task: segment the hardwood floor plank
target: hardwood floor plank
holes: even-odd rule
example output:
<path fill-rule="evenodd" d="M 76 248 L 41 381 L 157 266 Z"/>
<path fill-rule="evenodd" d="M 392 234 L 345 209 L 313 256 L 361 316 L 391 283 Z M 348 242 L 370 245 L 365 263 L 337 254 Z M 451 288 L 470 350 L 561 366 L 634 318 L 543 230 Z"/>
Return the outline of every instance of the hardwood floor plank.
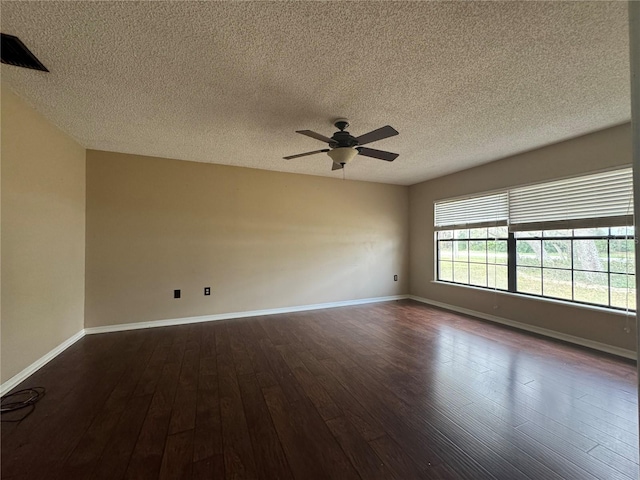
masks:
<path fill-rule="evenodd" d="M 307 479 L 312 480 L 329 478 L 324 470 L 324 462 L 318 462 L 311 440 L 300 435 L 293 420 L 289 414 L 291 407 L 279 385 L 263 388 L 264 399 L 267 405 L 276 430 L 280 439 L 290 467 L 295 478 L 299 480 Z"/>
<path fill-rule="evenodd" d="M 198 374 L 200 377 L 205 376 L 217 376 L 217 360 L 215 356 L 211 357 L 202 357 L 202 352 L 201 352 L 199 369 Z"/>
<path fill-rule="evenodd" d="M 174 402 L 186 344 L 180 337 L 176 337 L 172 345 L 154 394 L 131 457 L 125 476 L 128 480 L 152 478 L 157 478 L 160 470 L 163 453 L 170 422 L 172 407 Z"/>
<path fill-rule="evenodd" d="M 562 437 L 570 443 L 586 451 L 599 443 L 625 454 L 629 460 L 637 461 L 637 449 L 629 444 L 622 441 L 583 422 L 580 416 L 558 414 L 556 406 L 544 410 L 544 414 L 537 411 L 524 404 L 507 402 L 497 398 L 501 404 L 490 401 L 480 402 L 485 412 L 490 410 L 492 414 L 505 418 L 515 413 L 521 418 L 526 418 L 532 423 L 541 427 L 550 432 Z M 478 404 L 467 406 L 471 409 L 476 409 Z M 528 426 L 523 425 L 521 429 L 526 430 Z M 625 435 L 625 439 L 629 442 L 629 437 Z M 486 408 L 488 403 L 491 408 Z M 631 443 L 636 443 L 632 438 Z"/>
<path fill-rule="evenodd" d="M 324 478 L 359 479 L 360 477 L 319 415 L 310 403 L 299 401 L 294 404 L 289 402 L 280 386 L 263 389 L 264 396 L 285 451 L 287 459 L 296 479 L 320 479 Z"/>
<path fill-rule="evenodd" d="M 139 361 L 131 368 L 123 368 L 122 374 L 116 382 L 104 384 L 101 388 L 106 390 L 112 388 L 105 402 L 93 392 L 93 396 L 87 400 L 87 404 L 77 409 L 75 422 L 84 416 L 83 411 L 86 412 L 86 418 L 94 417 L 91 423 L 86 425 L 83 436 L 76 442 L 70 442 L 68 438 L 62 436 L 57 432 L 49 438 L 52 443 L 47 450 L 46 455 L 41 455 L 39 461 L 46 460 L 48 455 L 58 456 L 65 445 L 69 448 L 70 455 L 61 454 L 66 463 L 60 470 L 62 477 L 90 473 L 97 463 L 123 411 L 127 408 L 132 394 L 153 352 L 156 342 L 157 335 L 137 336 L 137 341 L 133 341 L 126 349 L 122 360 L 125 366 L 131 358 L 137 357 Z M 70 446 L 75 448 L 70 452 Z"/>
<path fill-rule="evenodd" d="M 580 401 L 602 409 L 607 411 L 616 412 L 616 414 L 624 418 L 637 423 L 638 419 L 636 408 L 636 405 L 627 399 L 623 399 L 616 397 L 605 397 L 591 393 L 587 393 L 579 397 Z"/>
<path fill-rule="evenodd" d="M 630 480 L 638 477 L 638 454 L 636 370 L 631 362 L 410 301 L 393 302 L 86 336 L 31 376 L 23 385 L 43 385 L 48 391 L 30 416 L 17 425 L 3 424 L 1 435 L 1 476 L 10 480 L 44 478 L 55 480 L 193 478 L 326 480 L 341 479 L 554 480 Z"/>
<path fill-rule="evenodd" d="M 262 327 L 256 322 L 245 322 L 238 327 L 245 345 L 247 356 L 253 371 L 259 379 L 262 374 L 270 374 L 270 370 L 269 365 L 260 345 L 260 341 L 267 338 L 266 333 Z M 270 386 L 276 384 L 275 381 Z"/>
<path fill-rule="evenodd" d="M 105 346 L 93 354 L 81 342 L 77 342 L 68 349 L 65 356 L 58 356 L 33 375 L 12 390 L 12 392 L 32 386 L 40 386 L 48 391 L 36 406 L 32 413 L 18 424 L 2 423 L 2 447 L 1 477 L 28 475 L 37 476 L 56 471 L 65 460 L 95 417 L 99 409 L 103 406 L 114 386 L 123 374 L 126 363 L 126 359 L 106 359 L 102 357 L 106 350 L 118 344 L 116 337 L 104 337 L 103 341 Z M 98 378 L 86 380 L 82 374 L 93 365 L 104 368 L 104 381 L 100 383 Z M 60 445 L 53 445 L 54 456 L 50 458 L 48 443 L 63 432 L 71 434 L 62 439 L 66 444 L 62 453 L 58 450 Z M 80 408 L 77 415 L 66 407 L 72 403 Z M 82 405 L 78 403 L 78 395 L 90 395 Z M 14 417 L 4 414 L 3 420 Z M 93 411 L 85 410 L 89 406 Z"/>
<path fill-rule="evenodd" d="M 631 461 L 615 452 L 610 450 L 605 447 L 599 445 L 588 452 L 590 455 L 604 463 L 610 467 L 631 479 L 635 479 L 640 478 L 640 473 L 638 463 Z"/>
<path fill-rule="evenodd" d="M 526 435 L 533 439 L 537 443 L 536 445 L 529 443 L 529 449 L 539 448 L 541 453 L 545 453 L 544 457 L 547 464 L 557 472 L 566 477 L 570 475 L 577 476 L 579 471 L 580 478 L 602 478 L 622 480 L 627 480 L 626 476 L 603 462 L 599 461 L 595 458 L 590 458 L 589 454 L 579 449 L 567 442 L 562 438 L 554 435 L 543 429 L 532 424 L 526 430 Z M 558 459 L 557 455 L 569 460 L 570 463 Z"/>
<path fill-rule="evenodd" d="M 385 387 L 384 383 L 375 381 L 369 374 L 361 370 L 354 374 L 352 370 L 347 370 L 333 360 L 322 361 L 340 381 L 345 386 L 349 385 L 360 391 L 362 395 L 371 400 L 375 398 L 382 399 L 380 403 L 367 405 L 369 409 L 375 409 L 379 418 L 391 436 L 402 445 L 413 458 L 424 457 L 432 460 L 428 463 L 437 464 L 445 461 L 458 471 L 460 476 L 464 478 L 474 475 L 490 475 L 486 468 L 497 471 L 504 478 L 520 478 L 523 473 L 499 457 L 483 468 L 478 460 L 486 454 L 482 446 L 472 436 L 464 435 L 465 452 L 461 451 L 448 436 L 451 432 L 442 433 L 455 426 L 450 423 L 437 428 L 424 418 L 414 413 L 412 409 Z M 402 430 L 390 430 L 399 424 L 403 426 Z"/>
<path fill-rule="evenodd" d="M 217 371 L 215 375 L 201 375 L 199 379 L 197 405 L 194 439 L 194 454 L 193 461 L 198 462 L 216 455 L 223 455 L 223 450 L 222 431 L 220 409 L 220 400 Z"/>
<path fill-rule="evenodd" d="M 310 315 L 303 316 L 291 325 L 291 334 L 295 336 L 297 342 L 301 347 L 297 353 L 301 354 L 305 352 L 313 352 L 314 357 L 317 359 L 324 359 L 331 358 L 331 354 L 326 351 L 322 344 L 317 341 L 315 336 L 309 335 L 308 330 L 313 323 L 315 323 L 315 314 L 308 314 Z"/>
<path fill-rule="evenodd" d="M 193 437 L 193 430 L 188 430 L 177 433 L 168 435 L 167 438 L 161 465 L 160 473 L 158 478 L 161 480 L 190 480 L 192 477 Z"/>
<path fill-rule="evenodd" d="M 396 443 L 393 439 L 385 435 L 369 442 L 371 446 L 386 467 L 390 469 L 394 477 L 400 480 L 411 480 L 439 478 L 434 472 L 435 465 L 429 462 L 418 457 L 417 461 L 410 457 L 401 446 Z"/>
<path fill-rule="evenodd" d="M 224 464 L 224 459 L 223 455 L 215 455 L 193 463 L 192 474 L 192 480 L 217 480 L 225 477 Z"/>
<path fill-rule="evenodd" d="M 278 328 L 278 325 L 286 321 L 286 315 L 283 315 L 279 322 L 271 322 L 269 318 L 263 317 L 258 317 L 258 321 L 266 333 L 270 344 L 277 346 L 291 344 L 293 341 L 291 337 L 286 330 Z"/>
<path fill-rule="evenodd" d="M 232 358 L 232 354 L 227 328 L 229 322 L 224 321 L 222 322 L 216 322 L 210 327 L 213 329 L 215 337 L 215 347 L 217 359 L 222 356 Z"/>
<path fill-rule="evenodd" d="M 562 438 L 564 442 L 568 443 L 583 451 L 588 452 L 599 444 L 581 434 L 552 420 L 545 419 L 542 424 L 533 419 L 532 419 L 527 422 L 516 427 L 520 431 L 531 436 L 535 435 L 534 430 L 542 429 L 548 433 Z"/>
<path fill-rule="evenodd" d="M 217 355 L 218 374 L 223 445 L 223 450 L 225 465 L 225 478 L 234 480 L 247 479 L 257 479 L 254 457 L 235 369 L 231 354 L 228 335 L 223 330 L 216 333 L 218 351 L 229 352 Z"/>
<path fill-rule="evenodd" d="M 457 412 L 454 422 L 461 428 L 479 440 L 483 446 L 494 452 L 494 455 L 499 456 L 522 472 L 521 476 L 533 478 L 558 479 L 570 478 L 574 475 L 584 479 L 591 478 L 589 473 L 581 471 L 577 468 L 559 472 L 553 469 L 554 464 L 549 465 L 549 457 L 547 451 L 532 444 L 520 436 L 518 431 L 510 425 L 488 415 L 469 415 L 467 410 Z M 450 437 L 458 444 L 455 432 Z"/>
<path fill-rule="evenodd" d="M 141 382 L 151 382 L 155 380 L 149 375 L 155 368 L 149 370 L 149 365 L 158 361 L 154 356 L 159 350 L 159 342 L 145 367 L 143 358 L 133 369 L 126 370 L 109 396 L 103 407 L 78 442 L 76 447 L 65 463 L 60 476 L 62 478 L 89 476 L 95 467 L 121 416 L 128 403 L 131 396 L 135 395 Z"/>
<path fill-rule="evenodd" d="M 289 366 L 294 376 L 302 388 L 308 399 L 309 398 L 325 421 L 342 415 L 343 413 L 319 382 L 317 378 L 310 372 L 296 351 L 292 350 L 287 346 L 276 347 Z"/>
<path fill-rule="evenodd" d="M 262 388 L 273 386 L 277 386 L 279 384 L 276 380 L 274 375 L 269 371 L 261 371 L 256 374 L 256 378 Z"/>
<path fill-rule="evenodd" d="M 443 463 L 432 468 L 429 472 L 429 478 L 445 480 L 459 480 L 458 474 L 448 465 Z"/>
<path fill-rule="evenodd" d="M 244 339 L 241 334 L 241 330 L 239 329 L 237 324 L 241 324 L 244 320 L 239 320 L 239 321 L 228 327 L 228 331 L 232 355 L 237 374 L 240 375 L 255 373 L 246 347 Z"/>
<path fill-rule="evenodd" d="M 283 358 L 270 339 L 264 339 L 260 341 L 260 346 L 265 357 L 268 363 L 271 375 L 282 389 L 286 396 L 289 402 L 294 402 L 304 397 L 305 395 L 302 388 L 295 379 L 291 370 Z"/>
<path fill-rule="evenodd" d="M 160 377 L 166 358 L 168 355 L 170 350 L 171 344 L 170 332 L 161 332 L 165 334 L 160 337 L 153 352 L 137 385 L 134 395 L 138 396 L 149 395 L 154 394 L 157 382 Z"/>
<path fill-rule="evenodd" d="M 266 404 L 259 384 L 253 373 L 239 376 L 238 380 L 242 397 L 250 437 L 252 443 L 258 478 L 266 480 L 271 479 L 293 479 L 289 466 Z"/>
<path fill-rule="evenodd" d="M 377 455 L 367 442 L 360 435 L 345 417 L 336 417 L 326 422 L 329 428 L 341 446 L 343 450 L 355 468 L 363 479 L 387 479 L 396 478 Z"/>
<path fill-rule="evenodd" d="M 328 369 L 323 365 L 313 356 L 308 353 L 299 353 L 306 367 L 311 371 L 316 373 L 315 377 L 319 385 L 329 394 L 335 405 L 339 407 L 345 417 L 346 416 L 363 437 L 367 441 L 383 436 L 385 434 L 385 430 L 380 424 L 367 410 L 358 400 L 357 394 L 355 396 L 344 388 L 339 382 L 335 380 Z"/>
<path fill-rule="evenodd" d="M 216 347 L 215 328 L 212 328 L 213 323 L 202 323 L 200 333 L 201 337 L 200 348 L 200 359 L 215 358 L 217 354 Z"/>
<path fill-rule="evenodd" d="M 192 348 L 185 351 L 182 364 L 177 391 L 174 400 L 169 428 L 169 435 L 188 430 L 193 430 L 195 427 L 197 400 L 199 361 L 199 348 Z"/>
<path fill-rule="evenodd" d="M 115 430 L 104 450 L 97 465 L 91 475 L 91 479 L 105 479 L 116 480 L 124 477 L 132 453 L 149 407 L 152 396 L 144 396 L 132 397 L 121 417 Z"/>

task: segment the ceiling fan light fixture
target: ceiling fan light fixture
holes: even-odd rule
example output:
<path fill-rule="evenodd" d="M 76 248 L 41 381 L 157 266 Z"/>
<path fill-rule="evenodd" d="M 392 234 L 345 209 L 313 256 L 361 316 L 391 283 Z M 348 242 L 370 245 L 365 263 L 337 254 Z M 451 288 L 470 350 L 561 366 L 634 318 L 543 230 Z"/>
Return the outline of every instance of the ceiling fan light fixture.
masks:
<path fill-rule="evenodd" d="M 345 165 L 351 161 L 358 153 L 357 149 L 350 147 L 341 147 L 330 150 L 327 154 L 329 155 L 333 162 L 339 165 Z"/>

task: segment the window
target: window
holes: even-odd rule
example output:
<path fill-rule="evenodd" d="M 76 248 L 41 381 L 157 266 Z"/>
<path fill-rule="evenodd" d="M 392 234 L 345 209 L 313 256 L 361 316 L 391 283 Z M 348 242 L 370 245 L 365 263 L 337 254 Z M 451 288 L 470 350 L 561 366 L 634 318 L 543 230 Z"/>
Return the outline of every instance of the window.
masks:
<path fill-rule="evenodd" d="M 444 230 L 438 232 L 438 279 L 441 280 L 483 287 L 507 290 L 508 284 L 507 280 L 508 276 L 507 269 L 508 260 L 507 247 L 507 227 L 496 227 L 490 228 L 485 227 L 481 228 Z"/>
<path fill-rule="evenodd" d="M 620 170 L 553 182 L 461 199 L 446 200 L 435 204 L 435 217 L 437 260 L 437 279 L 441 281 L 620 309 L 635 310 L 635 268 L 634 229 L 631 225 L 632 199 L 631 169 Z"/>
<path fill-rule="evenodd" d="M 515 233 L 516 251 L 516 292 L 616 308 L 635 310 L 635 254 L 632 228 L 623 227 L 604 227 L 567 230 L 551 230 Z"/>

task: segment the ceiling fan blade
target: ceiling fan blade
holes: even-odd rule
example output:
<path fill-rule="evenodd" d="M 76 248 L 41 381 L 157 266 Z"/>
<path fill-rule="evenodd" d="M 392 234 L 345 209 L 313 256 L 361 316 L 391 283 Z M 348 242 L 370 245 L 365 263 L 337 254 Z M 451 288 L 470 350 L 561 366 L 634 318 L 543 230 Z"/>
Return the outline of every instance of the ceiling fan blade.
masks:
<path fill-rule="evenodd" d="M 288 160 L 306 156 L 315 154 L 320 153 L 325 153 L 330 151 L 330 149 L 320 149 L 322 150 L 318 150 L 299 154 L 288 156 L 282 158 Z"/>
<path fill-rule="evenodd" d="M 391 162 L 395 160 L 399 155 L 399 154 L 389 152 L 365 147 L 357 148 L 360 155 L 366 156 Z"/>
<path fill-rule="evenodd" d="M 334 171 L 339 169 L 343 169 L 344 166 L 341 164 L 336 164 L 334 161 L 332 164 L 332 169 L 330 170 Z"/>
<path fill-rule="evenodd" d="M 363 145 L 397 135 L 400 133 L 392 127 L 388 125 L 355 138 L 357 139 L 359 145 Z"/>
<path fill-rule="evenodd" d="M 334 141 L 332 139 L 317 133 L 310 130 L 301 130 L 296 132 L 312 138 L 322 141 L 326 143 L 330 143 Z"/>

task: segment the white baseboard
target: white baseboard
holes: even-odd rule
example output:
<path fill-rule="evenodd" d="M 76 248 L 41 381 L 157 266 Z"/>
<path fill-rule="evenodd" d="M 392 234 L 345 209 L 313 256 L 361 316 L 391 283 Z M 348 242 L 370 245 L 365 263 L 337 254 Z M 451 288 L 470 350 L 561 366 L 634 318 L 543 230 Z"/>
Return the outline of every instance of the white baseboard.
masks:
<path fill-rule="evenodd" d="M 623 357 L 635 360 L 637 359 L 636 352 L 595 341 L 539 327 L 484 313 L 440 302 L 408 294 L 408 298 L 423 303 L 471 316 L 498 323 L 545 336 L 575 344 Z"/>
<path fill-rule="evenodd" d="M 150 328 L 172 326 L 249 317 L 290 313 L 340 307 L 382 302 L 410 298 L 407 294 L 363 299 L 361 299 L 299 306 L 228 313 L 160 320 L 85 328 L 85 334 L 96 334 Z"/>
<path fill-rule="evenodd" d="M 12 389 L 61 353 L 79 340 L 85 336 L 85 330 L 83 329 L 56 347 L 23 370 L 0 385 L 0 395 L 3 395 Z"/>

